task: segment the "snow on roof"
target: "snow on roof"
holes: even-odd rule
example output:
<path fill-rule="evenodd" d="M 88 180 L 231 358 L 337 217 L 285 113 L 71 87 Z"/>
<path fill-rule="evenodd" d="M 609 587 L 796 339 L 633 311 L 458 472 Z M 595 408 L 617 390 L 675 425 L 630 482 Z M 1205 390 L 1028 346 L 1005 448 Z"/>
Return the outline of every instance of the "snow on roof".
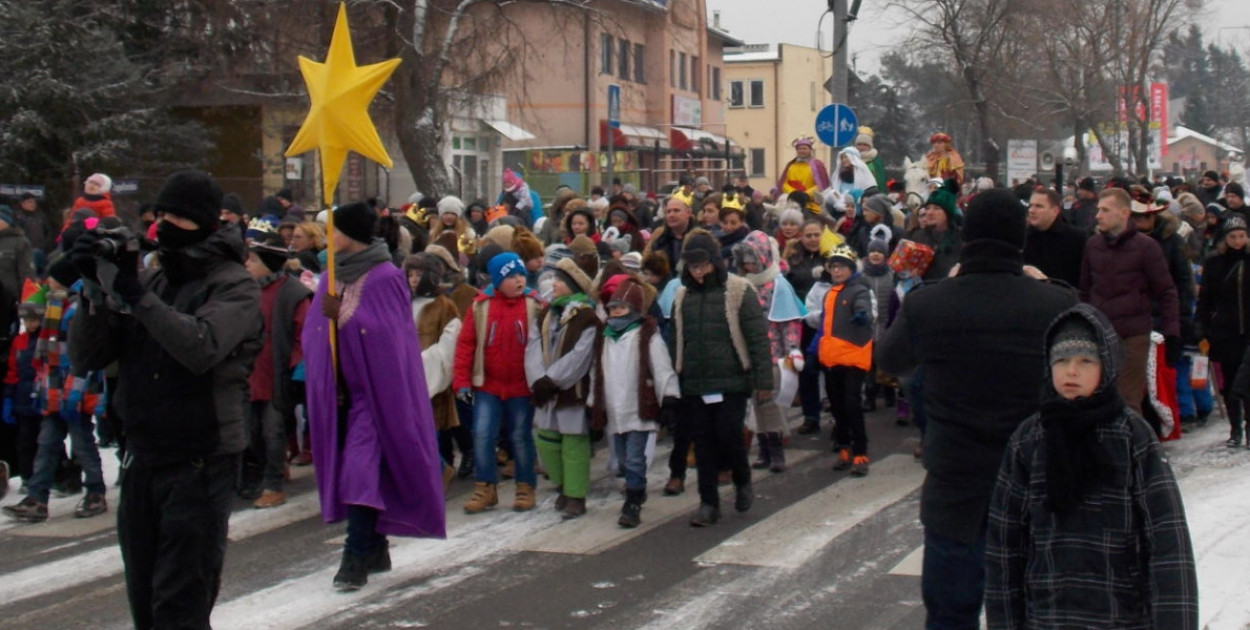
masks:
<path fill-rule="evenodd" d="M 725 48 L 723 59 L 725 63 L 742 63 L 780 60 L 780 52 L 777 44 L 749 44 L 734 48 Z"/>
<path fill-rule="evenodd" d="M 1241 154 L 1245 152 L 1238 148 L 1183 126 L 1178 125 L 1172 128 L 1172 132 L 1169 136 L 1168 143 L 1171 144 L 1187 138 L 1193 138 L 1205 143 L 1214 145 L 1227 152 L 1235 152 Z"/>

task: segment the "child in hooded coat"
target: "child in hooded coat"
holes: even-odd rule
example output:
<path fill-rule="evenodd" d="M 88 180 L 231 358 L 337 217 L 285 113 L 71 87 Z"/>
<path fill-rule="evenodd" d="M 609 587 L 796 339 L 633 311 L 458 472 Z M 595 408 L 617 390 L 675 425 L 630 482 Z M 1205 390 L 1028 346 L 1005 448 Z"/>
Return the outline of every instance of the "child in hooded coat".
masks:
<path fill-rule="evenodd" d="M 1058 316 L 1046 335 L 1047 359 L 1050 368 L 1040 410 L 1014 432 L 999 471 L 990 508 L 987 533 L 985 602 L 989 628 L 1143 628 L 1198 629 L 1198 589 L 1191 543 L 1178 486 L 1152 428 L 1122 400 L 1113 384 L 1123 355 L 1120 342 L 1107 318 L 1088 304 L 1080 304 Z"/>

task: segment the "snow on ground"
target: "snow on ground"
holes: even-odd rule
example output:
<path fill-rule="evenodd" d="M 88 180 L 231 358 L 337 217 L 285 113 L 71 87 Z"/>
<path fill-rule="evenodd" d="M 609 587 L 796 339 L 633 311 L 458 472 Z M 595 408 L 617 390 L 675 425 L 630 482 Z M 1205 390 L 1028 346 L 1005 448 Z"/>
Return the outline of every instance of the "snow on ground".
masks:
<path fill-rule="evenodd" d="M 1231 449 L 1223 445 L 1228 436 L 1228 424 L 1221 419 L 1213 418 L 1206 427 L 1184 435 L 1182 440 L 1166 444 L 1165 449 L 1178 479 L 1186 511 L 1197 564 L 1200 605 L 1200 626 L 1206 630 L 1242 630 L 1250 627 L 1250 599 L 1247 595 L 1247 586 L 1250 582 L 1250 504 L 1250 448 Z"/>

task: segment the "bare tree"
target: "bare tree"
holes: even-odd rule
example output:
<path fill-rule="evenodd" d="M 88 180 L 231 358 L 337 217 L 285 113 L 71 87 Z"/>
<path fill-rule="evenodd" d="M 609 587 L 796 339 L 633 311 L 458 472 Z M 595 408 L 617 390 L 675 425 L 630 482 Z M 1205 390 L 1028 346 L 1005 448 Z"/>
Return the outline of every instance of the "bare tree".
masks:
<path fill-rule="evenodd" d="M 1184 23 L 1191 11 L 1201 7 L 1201 0 L 1113 0 L 1112 43 L 1116 47 L 1114 57 L 1116 61 L 1113 75 L 1121 86 L 1126 86 L 1125 94 L 1129 141 L 1133 166 L 1138 174 L 1149 171 L 1150 138 L 1149 92 L 1148 83 L 1167 32 Z"/>
<path fill-rule="evenodd" d="M 992 116 L 1002 108 L 995 101 L 1004 78 L 1017 62 L 1012 50 L 1016 43 L 1018 17 L 1029 8 L 1023 0 L 895 0 L 892 5 L 901 9 L 917 24 L 916 36 L 908 45 L 914 47 L 918 43 L 938 59 L 952 66 L 966 90 L 973 109 L 982 147 L 981 153 L 989 176 L 997 181 L 1001 149 L 995 140 L 991 124 Z"/>

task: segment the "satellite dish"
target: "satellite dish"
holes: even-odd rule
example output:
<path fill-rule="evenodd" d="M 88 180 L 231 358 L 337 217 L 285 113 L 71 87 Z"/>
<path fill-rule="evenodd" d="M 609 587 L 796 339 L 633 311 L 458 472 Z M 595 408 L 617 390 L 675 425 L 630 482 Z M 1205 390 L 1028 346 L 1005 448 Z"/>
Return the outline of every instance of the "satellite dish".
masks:
<path fill-rule="evenodd" d="M 1050 152 L 1043 152 L 1041 156 L 1041 169 L 1044 171 L 1049 171 L 1054 169 L 1055 165 L 1055 156 Z"/>

